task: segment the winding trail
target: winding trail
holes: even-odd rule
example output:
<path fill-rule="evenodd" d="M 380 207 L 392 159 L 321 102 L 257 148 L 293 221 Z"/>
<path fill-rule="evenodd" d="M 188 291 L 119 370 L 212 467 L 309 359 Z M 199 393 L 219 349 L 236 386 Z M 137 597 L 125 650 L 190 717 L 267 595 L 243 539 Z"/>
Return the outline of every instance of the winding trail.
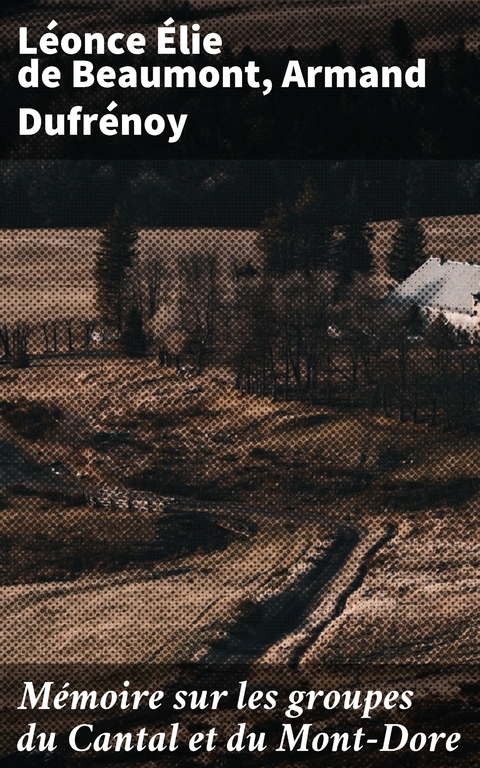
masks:
<path fill-rule="evenodd" d="M 321 661 L 318 657 L 318 644 L 327 627 L 342 615 L 346 607 L 348 599 L 360 588 L 368 575 L 371 561 L 375 554 L 395 536 L 396 528 L 391 524 L 386 524 L 365 532 L 358 544 L 351 552 L 342 568 L 338 570 L 325 589 L 318 591 L 317 600 L 312 602 L 308 615 L 303 622 L 299 622 L 289 635 L 271 645 L 262 658 L 261 662 L 272 663 L 284 663 L 294 667 L 304 662 Z M 317 650 L 313 659 L 310 654 L 314 645 Z"/>
<path fill-rule="evenodd" d="M 296 629 L 305 619 L 313 602 L 318 595 L 342 568 L 360 541 L 360 535 L 354 527 L 341 526 L 333 542 L 308 570 L 300 575 L 294 583 L 279 593 L 268 596 L 258 603 L 248 604 L 243 612 L 228 630 L 225 637 L 207 652 L 201 661 L 213 665 L 223 665 L 227 663 L 247 663 L 261 656 L 270 646 Z"/>
<path fill-rule="evenodd" d="M 222 641 L 209 649 L 194 667 L 184 680 L 185 671 L 179 670 L 179 678 L 169 684 L 173 689 L 193 684 L 206 687 L 212 684 L 212 672 L 224 676 L 229 668 L 236 671 L 242 668 L 245 675 L 257 660 L 288 666 L 298 665 L 313 644 L 317 642 L 325 628 L 342 613 L 350 596 L 361 586 L 369 571 L 369 560 L 396 534 L 393 525 L 380 526 L 371 532 L 365 532 L 353 525 L 341 524 L 333 542 L 314 559 L 308 569 L 274 593 L 266 596 L 257 603 L 246 604 L 246 609 L 227 630 Z M 157 727 L 162 719 L 156 711 L 142 710 L 100 720 L 94 726 L 92 737 L 100 732 L 131 729 L 154 721 Z M 26 768 L 50 765 L 51 753 L 17 753 L 0 758 L 0 768 Z M 56 765 L 62 768 L 73 752 L 68 742 L 69 730 L 57 736 Z M 142 762 L 145 757 L 141 754 L 131 754 L 130 763 Z M 101 759 L 91 755 L 93 765 Z M 165 710 L 165 718 L 171 715 Z"/>

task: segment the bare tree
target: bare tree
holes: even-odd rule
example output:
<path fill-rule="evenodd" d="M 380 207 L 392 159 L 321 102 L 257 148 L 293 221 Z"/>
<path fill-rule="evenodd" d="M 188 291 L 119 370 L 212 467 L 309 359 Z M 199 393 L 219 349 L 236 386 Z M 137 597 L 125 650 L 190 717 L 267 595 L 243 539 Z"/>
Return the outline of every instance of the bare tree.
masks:
<path fill-rule="evenodd" d="M 66 333 L 67 331 L 68 354 L 72 354 L 74 350 L 73 343 L 73 322 L 71 318 L 65 319 Z"/>
<path fill-rule="evenodd" d="M 53 353 L 56 355 L 58 352 L 58 341 L 57 328 L 57 324 L 55 320 L 53 320 L 52 323 L 52 331 L 53 349 Z"/>
<path fill-rule="evenodd" d="M 427 343 L 434 352 L 433 361 L 433 380 L 435 397 L 432 412 L 432 426 L 436 422 L 438 402 L 440 404 L 444 414 L 446 430 L 452 428 L 452 359 L 457 343 L 455 330 L 442 313 L 434 321 L 428 330 L 426 339 Z"/>
<path fill-rule="evenodd" d="M 163 264 L 157 259 L 154 261 L 147 270 L 146 276 L 147 306 L 147 317 L 150 321 L 159 309 L 161 301 L 161 291 L 164 274 Z"/>
<path fill-rule="evenodd" d="M 49 341 L 49 336 L 48 323 L 49 322 L 45 321 L 42 323 L 42 327 L 44 339 L 44 354 L 48 354 L 50 350 Z"/>
<path fill-rule="evenodd" d="M 179 297 L 181 316 L 181 325 L 187 336 L 187 344 L 190 352 L 196 356 L 196 369 L 198 375 L 203 369 L 206 355 L 213 351 L 219 307 L 218 298 L 217 271 L 217 260 L 215 256 L 207 254 L 194 254 L 183 259 L 180 264 L 181 288 Z"/>
<path fill-rule="evenodd" d="M 234 325 L 231 344 L 233 353 L 231 357 L 236 373 L 237 386 L 247 392 L 265 396 L 270 395 L 274 401 L 277 396 L 278 374 L 276 366 L 276 347 L 278 339 L 278 321 L 273 299 L 272 279 L 268 278 L 257 280 L 239 280 L 236 286 L 234 305 Z"/>
<path fill-rule="evenodd" d="M 26 322 L 18 322 L 15 327 L 12 334 L 12 365 L 17 368 L 24 368 L 29 366 L 28 346 L 31 328 Z"/>
<path fill-rule="evenodd" d="M 10 334 L 9 329 L 7 323 L 3 323 L 0 327 L 0 340 L 2 344 L 4 352 L 4 356 L 7 360 L 11 355 Z"/>
<path fill-rule="evenodd" d="M 84 349 L 88 349 L 91 343 L 94 331 L 96 327 L 96 321 L 86 320 L 84 323 Z"/>

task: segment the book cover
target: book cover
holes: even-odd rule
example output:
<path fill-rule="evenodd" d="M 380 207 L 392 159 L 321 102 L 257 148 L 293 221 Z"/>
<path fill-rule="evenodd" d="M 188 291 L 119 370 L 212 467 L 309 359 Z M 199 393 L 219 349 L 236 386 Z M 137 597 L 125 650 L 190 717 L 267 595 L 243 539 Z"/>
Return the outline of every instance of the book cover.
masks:
<path fill-rule="evenodd" d="M 317 0 L 162 0 L 49 2 L 2 2 L 1 120 L 0 440 L 1 766 L 304 766 L 473 766 L 478 764 L 478 712 L 480 337 L 479 8 L 474 2 L 321 2 Z"/>

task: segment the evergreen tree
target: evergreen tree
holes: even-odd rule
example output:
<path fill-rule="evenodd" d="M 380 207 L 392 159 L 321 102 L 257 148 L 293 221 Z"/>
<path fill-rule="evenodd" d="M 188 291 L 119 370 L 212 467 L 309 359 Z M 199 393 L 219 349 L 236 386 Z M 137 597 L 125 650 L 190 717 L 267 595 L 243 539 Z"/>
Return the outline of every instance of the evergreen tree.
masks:
<path fill-rule="evenodd" d="M 147 351 L 147 341 L 143 326 L 142 314 L 135 303 L 127 313 L 124 324 L 124 328 L 122 336 L 122 344 L 125 354 L 131 357 L 140 357 L 145 355 Z"/>
<path fill-rule="evenodd" d="M 424 263 L 425 259 L 425 235 L 424 230 L 419 220 L 414 218 L 408 218 L 402 220 L 393 236 L 392 243 L 392 249 L 387 260 L 387 270 L 389 275 L 398 282 L 402 282 Z"/>
<path fill-rule="evenodd" d="M 371 250 L 370 243 L 374 236 L 371 227 L 366 223 L 359 220 L 355 220 L 342 227 L 340 231 L 340 236 L 335 246 L 333 257 L 333 263 L 339 277 L 340 284 L 347 285 L 351 283 L 353 279 L 354 272 L 368 273 L 372 270 L 373 262 L 373 254 Z"/>
<path fill-rule="evenodd" d="M 291 218 L 284 203 L 278 203 L 275 209 L 267 215 L 260 228 L 258 242 L 259 247 L 265 257 L 266 271 L 276 274 L 286 274 L 294 268 L 294 261 L 292 253 Z"/>
<path fill-rule="evenodd" d="M 130 224 L 121 208 L 117 206 L 111 219 L 105 228 L 101 238 L 97 254 L 95 274 L 97 289 L 97 302 L 101 318 L 105 325 L 116 329 L 121 334 L 123 325 L 126 301 L 126 270 L 131 267 L 135 253 L 135 245 L 138 238 L 138 233 Z"/>
<path fill-rule="evenodd" d="M 425 318 L 418 304 L 414 304 L 406 310 L 403 319 L 403 324 L 410 336 L 421 336 L 425 329 Z"/>
<path fill-rule="evenodd" d="M 433 321 L 429 327 L 426 336 L 426 341 L 429 346 L 438 351 L 449 351 L 454 350 L 457 346 L 457 331 L 453 325 L 448 320 L 443 313 L 440 313 Z"/>
<path fill-rule="evenodd" d="M 279 203 L 273 212 L 267 216 L 260 228 L 258 245 L 265 255 L 267 272 L 284 275 L 293 271 L 301 271 L 307 275 L 312 271 L 327 267 L 332 237 L 332 229 L 322 208 L 315 188 L 311 181 L 307 179 L 294 205 L 288 207 L 283 203 Z"/>

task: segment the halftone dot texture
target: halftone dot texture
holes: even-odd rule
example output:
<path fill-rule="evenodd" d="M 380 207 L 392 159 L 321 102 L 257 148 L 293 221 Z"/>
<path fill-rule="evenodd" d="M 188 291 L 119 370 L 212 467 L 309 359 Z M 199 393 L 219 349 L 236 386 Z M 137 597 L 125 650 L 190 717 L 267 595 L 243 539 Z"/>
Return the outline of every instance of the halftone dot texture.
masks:
<path fill-rule="evenodd" d="M 473 668 L 478 659 L 478 346 L 476 334 L 477 216 L 421 219 L 423 265 L 398 286 L 388 271 L 399 221 L 341 225 L 317 229 L 312 221 L 275 233 L 270 222 L 257 231 L 220 229 L 135 229 L 116 212 L 104 229 L 5 230 L 3 234 L 1 454 L 2 510 L 2 661 L 23 671 L 30 665 L 67 665 L 61 679 L 83 678 L 95 690 L 88 667 L 105 690 L 122 688 L 126 664 L 180 688 L 188 683 L 174 665 L 203 661 L 188 685 L 218 688 L 218 670 L 230 669 L 232 687 L 250 675 L 287 694 L 290 687 L 328 689 L 315 676 L 330 667 L 331 691 L 355 687 L 393 689 L 397 666 L 408 670 L 402 690 L 420 690 L 424 708 L 437 699 L 468 710 L 475 691 Z M 132 230 L 130 261 L 120 274 L 121 330 L 105 324 L 96 275 L 107 248 L 118 255 Z M 353 255 L 369 249 L 371 267 L 347 271 L 346 241 Z M 325 262 L 299 269 L 313 238 Z M 214 721 L 231 732 L 238 714 L 230 707 Z M 281 713 L 266 713 L 260 721 L 275 732 Z M 17 675 L 6 672 L 8 696 L 18 695 Z M 185 715 L 186 728 L 201 729 L 194 715 Z M 420 672 L 429 666 L 438 670 L 426 684 Z M 62 733 L 68 727 L 61 717 L 55 726 Z M 345 722 L 335 708 L 335 728 Z M 330 717 L 327 705 L 315 717 Z M 224 752 L 220 764 L 235 764 Z M 280 755 L 277 764 L 297 764 Z M 238 664 L 249 667 L 235 678 Z"/>
<path fill-rule="evenodd" d="M 29 197 L 39 229 L 2 231 L 0 444 L 2 588 L 1 650 L 7 700 L 16 704 L 29 665 L 45 665 L 30 674 L 35 680 L 70 680 L 79 687 L 121 690 L 130 664 L 145 688 L 236 688 L 244 678 L 288 696 L 288 690 L 415 690 L 419 701 L 403 715 L 408 726 L 451 731 L 450 712 L 470 749 L 455 756 L 457 765 L 475 765 L 478 700 L 478 510 L 479 350 L 477 332 L 478 217 L 458 215 L 419 220 L 425 243 L 408 234 L 399 239 L 404 279 L 393 278 L 392 254 L 399 221 L 368 222 L 353 182 L 347 215 L 319 224 L 307 194 L 268 219 L 262 229 L 142 229 L 120 277 L 120 329 L 102 318 L 95 275 L 102 230 L 48 228 L 60 201 L 58 168 L 54 190 Z M 253 88 L 228 101 L 215 89 L 170 92 L 95 88 L 81 95 L 86 112 L 102 112 L 117 95 L 126 111 L 188 112 L 192 128 L 178 145 L 142 144 L 146 157 L 438 157 L 475 155 L 478 109 L 477 9 L 473 4 L 315 5 L 256 4 L 250 7 L 116 3 L 92 9 L 58 7 L 47 14 L 26 8 L 23 19 L 36 40 L 54 14 L 61 31 L 141 31 L 154 46 L 156 27 L 169 16 L 223 35 L 222 64 L 258 60 L 269 72 L 297 56 L 311 64 L 381 63 L 392 66 L 425 55 L 437 94 L 424 103 L 416 91 L 376 91 L 375 109 L 357 105 L 361 90 L 291 91 L 269 101 Z M 21 144 L 14 130 L 5 144 L 14 158 L 123 156 L 121 146 L 74 138 L 63 145 L 40 134 Z M 230 755 L 219 752 L 168 756 L 170 765 L 298 765 L 292 754 Z M 240 714 L 230 706 L 211 719 L 200 713 L 181 718 L 189 733 L 217 723 L 232 733 Z M 309 714 L 321 728 L 341 731 L 347 724 L 342 709 L 322 707 Z M 68 85 L 42 96 L 51 114 L 69 111 L 73 97 Z M 245 714 L 253 729 L 278 732 L 281 711 Z M 14 752 L 18 713 L 7 711 L 3 754 Z M 5 40 L 17 43 L 18 17 L 5 18 Z M 362 766 L 384 766 L 383 755 L 364 753 Z M 73 166 L 59 160 L 66 198 Z M 61 711 L 51 728 L 64 733 L 72 721 Z M 409 29 L 391 41 L 392 24 L 401 16 Z M 414 180 L 404 220 L 416 216 Z M 164 707 L 157 722 L 173 723 L 172 709 Z M 334 755 L 337 765 L 351 765 L 351 753 Z M 452 130 L 452 115 L 461 122 L 462 132 Z M 126 717 L 124 730 L 140 725 Z M 120 66 L 108 55 L 100 64 Z M 316 754 L 301 764 L 319 764 Z M 58 758 L 73 766 L 71 753 Z M 204 662 L 187 670 L 176 665 Z M 430 758 L 441 766 L 444 754 Z"/>

